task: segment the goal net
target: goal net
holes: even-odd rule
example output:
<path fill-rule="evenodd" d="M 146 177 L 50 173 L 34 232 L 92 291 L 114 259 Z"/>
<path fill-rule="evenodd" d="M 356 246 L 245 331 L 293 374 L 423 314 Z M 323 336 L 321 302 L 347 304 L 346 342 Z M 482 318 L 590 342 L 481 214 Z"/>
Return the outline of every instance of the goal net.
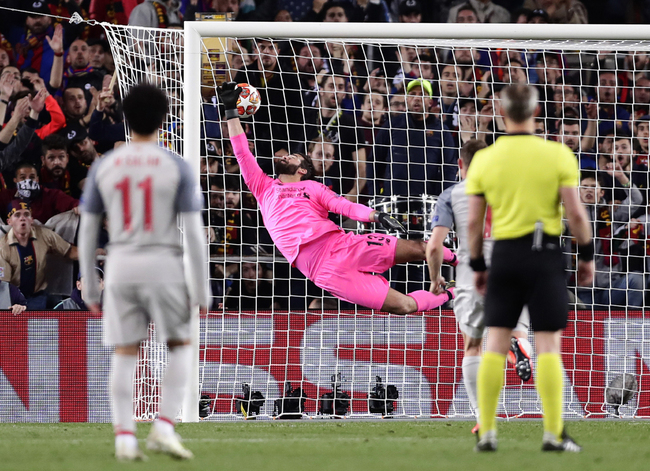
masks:
<path fill-rule="evenodd" d="M 596 280 L 593 288 L 578 288 L 575 282 L 576 247 L 569 233 L 563 238 L 573 313 L 563 339 L 566 417 L 649 416 L 645 308 L 648 169 L 647 165 L 650 116 L 649 44 L 643 41 L 606 39 L 537 40 L 497 38 L 536 37 L 623 37 L 615 30 L 550 26 L 523 31 L 511 25 L 404 25 L 250 24 L 234 22 L 186 23 L 186 31 L 141 29 L 105 24 L 122 92 L 143 79 L 161 85 L 169 94 L 172 109 L 160 134 L 160 144 L 188 159 L 200 174 L 206 205 L 204 217 L 210 248 L 210 280 L 214 301 L 209 314 L 200 319 L 200 368 L 188 405 L 200 403 L 200 417 L 217 420 L 256 415 L 268 418 L 284 411 L 275 402 L 293 390 L 306 399 L 296 413 L 317 416 L 338 400 L 348 416 L 379 417 L 376 400 L 390 405 L 393 416 L 473 418 L 462 379 L 462 340 L 450 309 L 403 317 L 374 313 L 340 301 L 312 284 L 276 250 L 261 219 L 258 204 L 242 180 L 215 87 L 225 81 L 253 84 L 261 92 L 262 106 L 254 117 L 242 121 L 250 147 L 264 171 L 272 175 L 274 157 L 299 151 L 311 155 L 320 181 L 344 197 L 395 215 L 407 226 L 409 238 L 428 238 L 438 194 L 459 180 L 459 147 L 472 138 L 489 144 L 505 133 L 499 95 L 505 84 L 532 83 L 540 92 L 539 116 L 535 121 L 535 135 L 563 142 L 573 150 L 581 168 L 581 198 L 592 219 L 596 243 Z M 156 413 L 158 382 L 166 360 L 163 348 L 151 340 L 138 372 L 138 417 L 150 420 Z M 541 405 L 532 381 L 523 384 L 509 367 L 498 413 L 508 417 L 540 417 Z M 396 267 L 383 275 L 401 292 L 429 288 L 428 270 L 423 262 Z M 638 393 L 624 380 L 621 395 L 631 400 L 621 405 L 606 401 L 607 384 L 627 373 L 637 378 Z M 346 231 L 373 232 L 382 229 L 331 215 Z M 385 400 L 389 385 L 396 386 L 399 398 Z M 443 276 L 453 280 L 453 268 L 445 267 Z M 457 242 L 452 232 L 447 245 L 456 249 Z M 197 419 L 195 413 L 186 413 L 185 420 Z"/>

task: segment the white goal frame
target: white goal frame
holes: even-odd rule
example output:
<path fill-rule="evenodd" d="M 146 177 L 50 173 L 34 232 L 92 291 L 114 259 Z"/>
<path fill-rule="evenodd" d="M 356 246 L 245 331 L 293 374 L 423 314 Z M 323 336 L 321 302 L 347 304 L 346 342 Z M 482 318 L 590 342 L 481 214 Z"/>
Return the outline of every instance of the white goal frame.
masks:
<path fill-rule="evenodd" d="M 202 37 L 265 37 L 283 39 L 296 38 L 321 39 L 367 39 L 389 43 L 401 40 L 435 40 L 438 45 L 454 45 L 461 41 L 463 45 L 477 41 L 472 45 L 534 48 L 550 40 L 559 41 L 553 43 L 553 49 L 573 50 L 577 42 L 593 43 L 593 49 L 626 50 L 650 50 L 650 43 L 633 44 L 637 41 L 650 41 L 650 29 L 645 25 L 562 25 L 540 24 L 468 24 L 330 23 L 229 22 L 228 22 L 197 22 L 185 21 L 184 26 L 184 116 L 183 157 L 199 175 L 200 155 L 201 78 Z M 194 315 L 192 328 L 194 352 L 192 376 L 182 411 L 182 421 L 195 422 L 199 420 L 198 409 L 200 395 L 199 374 L 199 317 Z"/>

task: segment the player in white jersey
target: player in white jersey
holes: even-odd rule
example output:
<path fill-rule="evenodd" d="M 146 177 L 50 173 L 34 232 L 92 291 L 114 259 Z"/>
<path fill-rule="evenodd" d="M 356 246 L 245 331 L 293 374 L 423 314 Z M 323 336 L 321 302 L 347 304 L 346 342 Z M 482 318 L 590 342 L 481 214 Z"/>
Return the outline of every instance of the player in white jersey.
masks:
<path fill-rule="evenodd" d="M 464 384 L 473 410 L 478 418 L 477 399 L 477 376 L 481 355 L 481 345 L 485 330 L 483 304 L 485 299 L 475 291 L 473 271 L 469 265 L 468 221 L 469 211 L 468 196 L 465 192 L 465 177 L 474 153 L 486 147 L 484 142 L 473 139 L 464 144 L 460 152 L 459 165 L 462 181 L 444 191 L 437 200 L 431 237 L 427 245 L 426 253 L 432 282 L 430 291 L 436 294 L 442 291 L 445 281 L 439 272 L 442 263 L 443 243 L 451 228 L 455 228 L 459 242 L 455 297 L 453 309 L 464 341 L 464 355 L 462 365 Z M 530 320 L 527 308 L 525 308 L 513 333 L 511 352 L 508 356 L 521 379 L 525 381 L 529 380 L 532 373 L 530 359 L 531 347 L 527 337 Z M 489 260 L 493 243 L 487 236 L 484 245 L 485 258 Z M 490 221 L 486 221 L 485 231 L 490 232 Z M 478 430 L 476 425 L 473 430 L 474 434 Z"/>
<path fill-rule="evenodd" d="M 114 345 L 110 386 L 117 459 L 122 460 L 147 459 L 138 448 L 133 417 L 132 380 L 141 341 L 147 339 L 149 321 L 155 322 L 158 338 L 169 346 L 169 362 L 162 385 L 158 419 L 154 423 L 147 441 L 147 448 L 183 459 L 192 458 L 192 453 L 182 445 L 174 430 L 175 419 L 182 403 L 193 357 L 189 330 L 191 307 L 198 305 L 203 312 L 208 304 L 206 251 L 201 219 L 202 200 L 198 184 L 187 163 L 157 145 L 158 130 L 167 112 L 168 104 L 165 92 L 152 85 L 142 84 L 131 88 L 123 103 L 125 118 L 131 131 L 131 143 L 106 155 L 92 165 L 84 186 L 79 242 L 81 273 L 95 274 L 95 253 L 100 228 L 105 212 L 109 225 L 109 241 L 105 271 L 104 312 L 104 336 L 106 345 Z M 95 275 L 87 287 L 87 303 L 94 312 L 99 311 L 99 285 Z M 189 262 L 184 269 L 178 217 L 183 217 Z"/>

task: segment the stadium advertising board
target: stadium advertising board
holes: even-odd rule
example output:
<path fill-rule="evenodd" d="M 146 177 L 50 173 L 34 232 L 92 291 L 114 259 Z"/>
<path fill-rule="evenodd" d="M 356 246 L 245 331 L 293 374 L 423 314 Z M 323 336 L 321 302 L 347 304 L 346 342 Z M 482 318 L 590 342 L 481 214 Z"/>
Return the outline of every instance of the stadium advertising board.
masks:
<path fill-rule="evenodd" d="M 308 397 L 305 411 L 316 414 L 318 397 L 332 390 L 330 376 L 339 373 L 343 376 L 342 389 L 352 396 L 351 413 L 368 415 L 367 396 L 379 375 L 386 384 L 396 384 L 400 394 L 395 413 L 424 417 L 469 416 L 469 408 L 461 377 L 462 343 L 452 312 L 422 316 L 405 316 L 294 313 L 208 314 L 201 321 L 201 393 L 209 396 L 216 419 L 234 413 L 235 396 L 241 395 L 242 382 L 262 392 L 267 400 L 261 412 L 272 415 L 274 399 L 280 397 L 286 381 L 303 388 Z M 108 383 L 110 367 L 110 349 L 102 345 L 101 317 L 85 312 L 52 311 L 26 313 L 18 317 L 4 311 L 0 316 L 0 422 L 110 422 Z M 625 372 L 636 374 L 640 390 L 628 405 L 620 409 L 624 416 L 650 417 L 650 376 L 646 338 L 649 325 L 640 312 L 580 311 L 572 315 L 564 337 L 562 350 L 567 379 L 565 392 L 566 416 L 605 417 L 611 410 L 604 403 L 605 387 L 614 374 Z M 507 372 L 506 389 L 500 407 L 501 414 L 511 416 L 539 416 L 540 405 L 532 381 L 522 385 L 513 370 Z M 164 349 L 150 342 L 143 352 L 135 391 L 140 403 L 157 403 L 157 383 L 164 367 Z"/>

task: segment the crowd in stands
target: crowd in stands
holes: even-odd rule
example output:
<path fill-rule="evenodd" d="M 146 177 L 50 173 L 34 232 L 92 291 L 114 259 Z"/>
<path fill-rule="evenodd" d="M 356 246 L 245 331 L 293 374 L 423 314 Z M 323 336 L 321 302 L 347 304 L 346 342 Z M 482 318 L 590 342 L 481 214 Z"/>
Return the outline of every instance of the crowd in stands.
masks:
<path fill-rule="evenodd" d="M 253 84 L 261 93 L 263 104 L 253 120 L 244 124 L 253 151 L 265 172 L 273 174 L 273 158 L 291 152 L 309 153 L 320 181 L 347 199 L 407 215 L 405 222 L 412 233 L 427 234 L 426 214 L 437 194 L 458 180 L 458 148 L 473 137 L 491 144 L 505 131 L 498 95 L 508 83 L 529 83 L 537 86 L 542 100 L 535 132 L 543 138 L 562 141 L 574 151 L 582 171 L 580 195 L 592 218 L 596 237 L 596 287 L 574 291 L 578 305 L 644 306 L 650 261 L 647 239 L 648 163 L 650 128 L 650 56 L 643 52 L 533 50 L 469 47 L 441 48 L 415 46 L 248 39 L 230 43 L 226 58 L 227 79 Z M 75 266 L 79 200 L 88 169 L 94 161 L 126 140 L 118 88 L 110 85 L 116 67 L 102 27 L 65 21 L 75 13 L 85 19 L 156 28 L 181 28 L 183 22 L 198 19 L 197 13 L 227 13 L 233 20 L 338 22 L 563 23 L 650 21 L 650 2 L 553 0 L 75 0 L 0 0 L 0 37 L 0 214 L 6 223 L 0 245 L 0 310 L 25 305 L 30 309 L 83 307 L 83 282 Z M 205 97 L 201 181 L 206 200 L 206 233 L 211 246 L 214 308 L 250 310 L 348 307 L 327 296 L 286 263 L 274 261 L 274 246 L 265 230 L 256 203 L 242 182 L 212 86 Z M 424 266 L 396 269 L 391 275 L 392 282 L 428 285 Z M 574 264 L 571 236 L 566 233 L 567 267 Z M 357 229 L 357 223 L 331 215 L 345 229 Z M 147 70 L 169 67 L 166 63 L 153 60 Z"/>

